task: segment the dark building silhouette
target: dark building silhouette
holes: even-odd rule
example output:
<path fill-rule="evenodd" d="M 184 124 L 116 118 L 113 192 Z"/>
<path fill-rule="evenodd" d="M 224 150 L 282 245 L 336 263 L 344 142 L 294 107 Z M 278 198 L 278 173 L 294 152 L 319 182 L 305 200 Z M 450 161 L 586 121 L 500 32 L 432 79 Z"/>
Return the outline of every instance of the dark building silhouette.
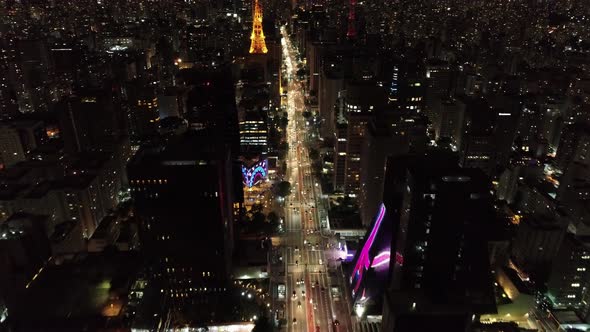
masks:
<path fill-rule="evenodd" d="M 224 147 L 223 143 L 212 140 L 208 131 L 190 131 L 170 139 L 167 143 L 154 147 L 142 147 L 128 165 L 130 185 L 140 223 L 140 235 L 144 252 L 153 270 L 152 278 L 162 283 L 163 300 L 173 309 L 193 310 L 196 297 L 203 308 L 222 300 L 229 280 L 233 247 L 233 220 L 235 200 L 230 150 Z M 206 321 L 210 319 L 211 312 L 197 310 L 198 315 Z"/>
<path fill-rule="evenodd" d="M 121 136 L 121 126 L 123 122 L 121 118 L 121 114 L 117 112 L 118 107 L 115 101 L 116 97 L 110 88 L 93 88 L 91 89 L 85 89 L 61 101 L 56 107 L 58 115 L 61 132 L 64 142 L 64 147 L 66 152 L 73 153 L 87 151 L 101 151 L 108 150 Z"/>
<path fill-rule="evenodd" d="M 387 177 L 388 185 L 395 188 L 386 189 L 386 195 L 390 195 L 393 203 L 390 209 L 394 223 L 390 255 L 391 259 L 389 291 L 385 295 L 383 314 L 383 331 L 406 331 L 427 330 L 431 327 L 447 331 L 461 331 L 471 320 L 472 315 L 496 311 L 486 241 L 494 219 L 493 207 L 487 178 L 482 171 L 475 169 L 464 169 L 454 166 L 451 157 L 429 154 L 425 157 L 411 158 L 407 157 L 388 163 L 395 166 Z"/>

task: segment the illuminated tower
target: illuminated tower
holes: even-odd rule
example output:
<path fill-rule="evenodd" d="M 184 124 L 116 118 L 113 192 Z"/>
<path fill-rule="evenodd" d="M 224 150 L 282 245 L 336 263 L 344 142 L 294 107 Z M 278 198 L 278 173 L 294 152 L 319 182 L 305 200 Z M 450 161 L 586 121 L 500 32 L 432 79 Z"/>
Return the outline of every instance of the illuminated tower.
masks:
<path fill-rule="evenodd" d="M 251 44 L 250 48 L 249 53 L 254 54 L 264 54 L 268 52 L 265 42 L 265 38 L 262 26 L 262 22 L 263 18 L 262 13 L 262 8 L 259 3 L 258 0 L 254 0 L 253 24 L 251 36 Z"/>
<path fill-rule="evenodd" d="M 348 18 L 348 24 L 347 37 L 352 39 L 356 37 L 357 31 L 356 33 L 355 22 L 356 17 L 355 12 L 356 0 L 350 0 L 350 4 Z"/>

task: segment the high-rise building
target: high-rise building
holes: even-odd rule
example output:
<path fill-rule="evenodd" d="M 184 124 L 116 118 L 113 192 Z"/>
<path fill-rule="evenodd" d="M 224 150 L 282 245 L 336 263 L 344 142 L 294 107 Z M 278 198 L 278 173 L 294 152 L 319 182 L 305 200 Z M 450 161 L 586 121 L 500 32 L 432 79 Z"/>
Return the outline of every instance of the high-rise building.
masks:
<path fill-rule="evenodd" d="M 127 95 L 129 103 L 129 112 L 128 117 L 129 131 L 132 141 L 138 143 L 144 141 L 157 135 L 159 127 L 160 116 L 159 115 L 159 101 L 154 88 L 143 84 L 139 80 L 128 85 L 127 91 Z"/>
<path fill-rule="evenodd" d="M 550 277 L 547 286 L 547 295 L 553 307 L 557 309 L 568 309 L 578 311 L 582 317 L 588 317 L 590 306 L 587 301 L 590 294 L 590 239 L 583 237 L 577 237 L 569 233 L 565 238 L 554 261 Z"/>
<path fill-rule="evenodd" d="M 459 147 L 460 159 L 460 166 L 467 168 L 480 168 L 489 174 L 495 165 L 495 159 L 496 153 L 494 132 L 495 118 L 496 114 L 485 101 L 480 99 L 469 101 L 466 106 L 461 143 Z"/>
<path fill-rule="evenodd" d="M 377 314 L 383 310 L 383 331 L 414 331 L 403 324 L 411 322 L 418 324 L 423 316 L 454 318 L 458 316 L 471 317 L 473 313 L 494 312 L 495 306 L 487 250 L 487 235 L 492 228 L 493 212 L 487 177 L 479 170 L 458 168 L 454 154 L 434 149 L 425 153 L 400 155 L 388 158 L 382 195 L 382 202 L 379 207 L 362 245 L 354 256 L 352 269 L 348 270 L 354 310 L 359 317 Z"/>
<path fill-rule="evenodd" d="M 22 71 L 22 84 L 23 89 L 21 95 L 26 102 L 21 104 L 21 111 L 29 112 L 36 111 L 46 111 L 49 106 L 49 84 L 53 69 L 53 65 L 50 59 L 47 41 L 44 39 L 24 39 L 17 41 L 16 46 L 18 53 L 19 66 Z"/>
<path fill-rule="evenodd" d="M 142 147 L 128 165 L 129 181 L 136 208 L 136 214 L 140 220 L 140 236 L 143 249 L 151 267 L 154 282 L 161 283 L 163 301 L 170 309 L 180 311 L 193 310 L 192 315 L 210 321 L 213 316 L 205 308 L 221 301 L 228 285 L 234 244 L 233 227 L 233 217 L 241 203 L 235 201 L 231 153 L 222 142 L 213 140 L 206 130 L 191 131 L 171 139 L 165 145 L 153 147 Z M 199 310 L 190 305 L 198 305 Z"/>
<path fill-rule="evenodd" d="M 67 98 L 59 103 L 57 108 L 61 132 L 64 142 L 64 147 L 66 152 L 73 153 L 85 151 L 104 151 L 113 146 L 118 140 L 120 136 L 120 125 L 119 116 L 115 111 L 115 97 L 110 89 L 87 89 Z"/>
<path fill-rule="evenodd" d="M 347 155 L 348 127 L 348 121 L 343 103 L 344 103 L 344 93 L 339 93 L 338 106 L 335 111 L 337 114 L 335 118 L 334 132 L 336 141 L 335 143 L 334 160 L 334 177 L 333 182 L 335 191 L 339 192 L 343 192 L 345 188 L 346 164 Z"/>
<path fill-rule="evenodd" d="M 402 63 L 398 71 L 399 79 L 398 87 L 399 91 L 399 102 L 400 108 L 412 112 L 419 113 L 424 112 L 426 103 L 426 83 L 424 82 L 423 73 L 420 65 L 413 63 Z"/>
<path fill-rule="evenodd" d="M 359 194 L 361 185 L 361 151 L 363 143 L 367 130 L 367 125 L 372 117 L 378 112 L 385 112 L 386 96 L 384 89 L 374 84 L 374 82 L 368 81 L 361 82 L 352 82 L 348 85 L 344 99 L 343 105 L 347 123 L 346 144 L 346 151 L 337 150 L 337 154 L 344 152 L 346 157 L 344 171 L 344 184 L 343 189 L 345 193 L 355 196 Z M 338 136 L 338 140 L 343 139 Z"/>
<path fill-rule="evenodd" d="M 206 128 L 214 141 L 223 141 L 231 149 L 232 157 L 237 160 L 239 152 L 238 113 L 236 109 L 235 96 L 235 90 L 229 69 L 225 68 L 229 71 L 222 70 L 208 71 L 193 71 L 187 75 L 186 82 L 187 85 L 192 85 L 192 89 L 188 93 L 186 101 L 187 111 L 186 118 L 190 127 L 194 129 L 201 129 Z"/>
<path fill-rule="evenodd" d="M 75 224 L 77 233 L 75 237 L 81 239 L 89 239 L 97 228 L 101 221 L 118 202 L 118 197 L 121 187 L 121 180 L 117 161 L 113 158 L 106 157 L 97 158 L 90 155 L 82 155 L 79 162 L 70 162 L 67 168 L 60 167 L 61 176 L 50 180 L 52 171 L 47 170 L 43 173 L 22 179 L 20 183 L 5 186 L 0 199 L 0 219 L 4 219 L 15 213 L 22 212 L 48 216 L 51 223 L 48 228 L 48 234 L 52 234 L 58 224 L 69 222 Z M 85 250 L 85 245 L 76 247 L 70 247 L 70 253 Z M 17 168 L 12 171 L 19 172 Z"/>
<path fill-rule="evenodd" d="M 339 94 L 344 88 L 344 74 L 341 62 L 336 58 L 326 58 L 319 69 L 318 92 L 319 116 L 320 118 L 321 128 L 320 132 L 323 137 L 331 137 L 336 131 L 335 127 L 336 117 L 337 116 L 336 105 Z"/>
<path fill-rule="evenodd" d="M 451 72 L 449 63 L 447 61 L 436 59 L 429 59 L 425 65 L 425 102 L 427 106 L 427 111 L 429 119 L 432 119 L 434 123 L 440 115 L 441 102 L 449 97 L 449 95 L 451 84 Z"/>
<path fill-rule="evenodd" d="M 435 132 L 437 138 L 448 138 L 452 144 L 456 146 L 461 146 L 462 130 L 464 122 L 465 112 L 465 104 L 459 100 L 446 100 L 441 103 L 438 115 L 434 120 Z"/>
<path fill-rule="evenodd" d="M 494 106 L 493 111 L 495 114 L 494 128 L 495 164 L 504 167 L 508 164 L 510 157 L 513 152 L 512 148 L 514 143 L 522 110 L 522 106 L 519 100 L 510 98 L 499 98 L 497 105 Z"/>
<path fill-rule="evenodd" d="M 389 253 L 391 260 L 389 291 L 385 295 L 383 314 L 383 331 L 414 331 L 417 326 L 423 328 L 437 324 L 440 329 L 457 331 L 466 326 L 473 314 L 495 312 L 495 301 L 490 270 L 486 238 L 494 220 L 488 178 L 478 169 L 463 169 L 449 165 L 445 158 L 428 157 L 415 160 L 408 169 L 400 192 L 399 219 L 394 219 L 394 231 Z"/>
<path fill-rule="evenodd" d="M 374 117 L 369 123 L 361 151 L 361 187 L 359 200 L 361 209 L 361 222 L 368 227 L 377 212 L 379 205 L 382 201 L 382 196 L 388 157 L 404 154 L 409 152 L 418 153 L 422 152 L 426 149 L 427 139 L 426 135 L 427 119 L 423 116 L 405 112 L 396 112 L 389 120 L 382 117 Z"/>
<path fill-rule="evenodd" d="M 268 151 L 268 127 L 266 111 L 260 110 L 244 110 L 239 112 L 239 123 L 240 145 L 240 149 L 241 155 L 253 155 L 266 154 Z"/>
<path fill-rule="evenodd" d="M 31 152 L 46 140 L 46 136 L 45 129 L 42 122 L 30 121 L 12 121 L 14 122 L 0 124 L 0 161 L 1 167 L 9 167 L 19 162 L 24 161 Z"/>
<path fill-rule="evenodd" d="M 168 117 L 178 117 L 182 114 L 184 114 L 183 107 L 182 99 L 179 95 L 179 90 L 173 87 L 169 87 L 157 96 L 158 102 L 159 116 L 162 120 Z"/>
<path fill-rule="evenodd" d="M 582 123 L 570 125 L 565 127 L 560 140 L 556 158 L 556 165 L 562 172 L 566 172 L 572 162 L 579 162 L 590 163 L 590 127 L 589 125 Z"/>
<path fill-rule="evenodd" d="M 556 218 L 550 218 L 539 216 L 525 216 L 520 218 L 517 232 L 512 244 L 512 256 L 516 265 L 523 270 L 532 275 L 543 280 L 547 277 L 551 264 L 556 257 L 566 231 L 567 224 Z"/>

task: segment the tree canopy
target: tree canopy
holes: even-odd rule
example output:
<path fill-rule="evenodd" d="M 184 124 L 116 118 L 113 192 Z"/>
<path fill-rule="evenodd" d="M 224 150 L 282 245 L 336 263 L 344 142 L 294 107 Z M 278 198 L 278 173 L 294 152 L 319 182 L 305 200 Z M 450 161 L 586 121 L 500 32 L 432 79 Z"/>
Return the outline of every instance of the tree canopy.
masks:
<path fill-rule="evenodd" d="M 277 186 L 277 194 L 280 196 L 285 197 L 291 193 L 291 183 L 287 181 L 281 181 Z"/>

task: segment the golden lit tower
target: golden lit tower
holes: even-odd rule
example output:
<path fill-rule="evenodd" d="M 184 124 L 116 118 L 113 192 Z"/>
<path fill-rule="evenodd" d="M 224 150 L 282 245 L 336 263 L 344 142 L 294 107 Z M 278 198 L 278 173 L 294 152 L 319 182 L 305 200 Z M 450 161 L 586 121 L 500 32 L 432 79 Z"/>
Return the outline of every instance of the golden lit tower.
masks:
<path fill-rule="evenodd" d="M 268 52 L 265 42 L 265 38 L 264 33 L 262 27 L 262 22 L 263 18 L 262 13 L 262 8 L 259 3 L 258 0 L 254 0 L 253 20 L 253 24 L 251 36 L 251 44 L 250 48 L 249 53 L 258 54 L 263 54 Z"/>

